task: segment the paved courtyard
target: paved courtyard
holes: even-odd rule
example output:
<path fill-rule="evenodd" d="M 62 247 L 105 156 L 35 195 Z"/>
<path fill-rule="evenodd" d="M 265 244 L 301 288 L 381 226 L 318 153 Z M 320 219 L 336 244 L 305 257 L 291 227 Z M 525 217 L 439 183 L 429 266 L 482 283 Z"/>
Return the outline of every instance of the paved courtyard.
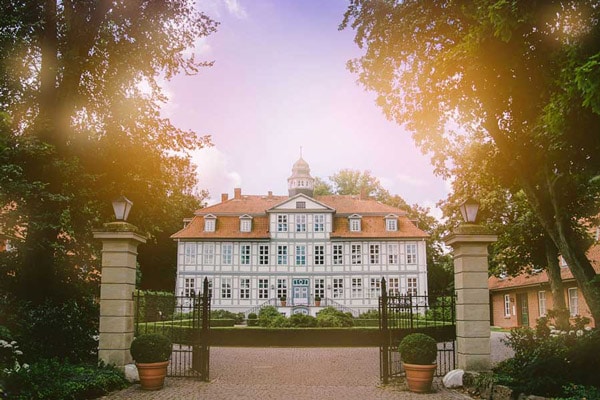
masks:
<path fill-rule="evenodd" d="M 379 348 L 224 348 L 212 347 L 211 352 L 211 382 L 207 383 L 185 378 L 167 378 L 164 390 L 156 392 L 141 391 L 138 384 L 105 397 L 106 400 L 180 400 L 209 399 L 213 400 L 254 399 L 266 400 L 277 399 L 295 400 L 314 399 L 374 400 L 427 398 L 428 400 L 447 399 L 470 399 L 463 394 L 443 388 L 440 381 L 436 380 L 434 394 L 418 395 L 409 392 L 401 381 L 383 387 L 379 381 Z M 492 333 L 493 362 L 508 356 L 505 350 L 498 348 L 500 334 Z"/>

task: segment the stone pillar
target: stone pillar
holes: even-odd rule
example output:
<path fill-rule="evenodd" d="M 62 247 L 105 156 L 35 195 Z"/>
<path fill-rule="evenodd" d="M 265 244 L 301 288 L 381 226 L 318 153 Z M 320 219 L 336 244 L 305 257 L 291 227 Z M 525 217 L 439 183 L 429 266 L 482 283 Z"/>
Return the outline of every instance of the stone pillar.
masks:
<path fill-rule="evenodd" d="M 133 293 L 135 289 L 136 277 L 137 247 L 140 243 L 146 243 L 146 238 L 140 234 L 135 226 L 125 222 L 114 222 L 105 224 L 102 230 L 94 231 L 94 238 L 102 240 L 102 258 L 100 304 L 99 347 L 98 358 L 108 364 L 113 364 L 121 368 L 132 362 L 129 350 L 134 334 L 134 314 Z"/>
<path fill-rule="evenodd" d="M 454 249 L 454 276 L 455 288 L 457 296 L 456 307 L 457 357 L 458 368 L 468 371 L 485 371 L 491 369 L 490 352 L 490 313 L 488 279 L 488 245 L 496 241 L 498 237 L 480 225 L 463 224 L 445 238 L 445 243 Z"/>

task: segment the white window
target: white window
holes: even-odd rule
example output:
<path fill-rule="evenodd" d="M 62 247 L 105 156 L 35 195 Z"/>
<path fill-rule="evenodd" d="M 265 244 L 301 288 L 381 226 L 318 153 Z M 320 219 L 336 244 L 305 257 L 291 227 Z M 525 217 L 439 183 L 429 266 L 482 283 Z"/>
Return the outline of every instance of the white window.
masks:
<path fill-rule="evenodd" d="M 351 247 L 351 262 L 353 265 L 357 265 L 362 263 L 362 246 L 359 244 L 352 244 Z"/>
<path fill-rule="evenodd" d="M 250 279 L 248 278 L 240 278 L 240 299 L 249 299 L 250 297 Z"/>
<path fill-rule="evenodd" d="M 277 298 L 280 299 L 284 296 L 287 297 L 287 279 L 277 279 Z"/>
<path fill-rule="evenodd" d="M 569 304 L 570 315 L 573 316 L 579 315 L 578 304 L 578 289 L 579 288 L 575 287 L 573 288 L 569 288 L 568 290 Z"/>
<path fill-rule="evenodd" d="M 297 201 L 296 204 L 296 208 L 299 209 L 305 209 L 306 207 L 306 202 L 304 201 Z"/>
<path fill-rule="evenodd" d="M 399 254 L 398 249 L 398 244 L 396 243 L 392 243 L 388 244 L 388 264 L 398 264 L 399 257 L 398 254 Z"/>
<path fill-rule="evenodd" d="M 361 230 L 361 220 L 358 218 L 354 218 L 350 219 L 350 231 L 355 232 L 360 232 Z"/>
<path fill-rule="evenodd" d="M 223 244 L 222 245 L 222 263 L 228 265 L 232 264 L 233 245 L 230 243 L 225 243 Z"/>
<path fill-rule="evenodd" d="M 261 299 L 268 299 L 269 297 L 269 282 L 268 278 L 262 278 L 258 279 L 258 298 Z"/>
<path fill-rule="evenodd" d="M 184 250 L 185 254 L 184 259 L 184 264 L 188 265 L 195 264 L 196 264 L 196 243 L 185 243 L 184 246 Z"/>
<path fill-rule="evenodd" d="M 325 216 L 324 214 L 315 214 L 314 217 L 314 232 L 324 232 Z"/>
<path fill-rule="evenodd" d="M 207 232 L 213 232 L 215 231 L 216 223 L 216 219 L 213 217 L 205 217 L 204 223 L 205 222 L 204 230 Z"/>
<path fill-rule="evenodd" d="M 295 216 L 296 232 L 306 232 L 306 215 L 304 214 L 298 214 Z"/>
<path fill-rule="evenodd" d="M 277 259 L 277 264 L 280 265 L 287 265 L 288 263 L 288 246 L 286 245 L 278 245 L 277 250 L 278 248 Z"/>
<path fill-rule="evenodd" d="M 510 317 L 511 315 L 511 307 L 510 296 L 509 294 L 505 294 L 504 297 L 504 316 L 506 317 Z"/>
<path fill-rule="evenodd" d="M 387 218 L 386 221 L 386 230 L 389 231 L 397 231 L 398 229 L 397 219 L 393 218 Z"/>
<path fill-rule="evenodd" d="M 249 265 L 250 263 L 251 250 L 251 246 L 249 245 L 241 245 L 240 262 L 240 264 L 245 265 Z"/>
<path fill-rule="evenodd" d="M 306 246 L 304 245 L 297 245 L 296 248 L 295 258 L 296 260 L 296 265 L 306 265 Z"/>
<path fill-rule="evenodd" d="M 545 316 L 546 314 L 546 295 L 545 291 L 539 291 L 538 294 L 539 314 L 541 316 Z"/>
<path fill-rule="evenodd" d="M 314 248 L 314 264 L 317 265 L 323 265 L 324 263 L 324 245 L 315 245 Z"/>
<path fill-rule="evenodd" d="M 262 265 L 268 265 L 269 263 L 269 245 L 260 245 L 259 248 L 259 264 Z"/>
<path fill-rule="evenodd" d="M 407 278 L 407 294 L 411 296 L 417 296 L 417 278 Z"/>
<path fill-rule="evenodd" d="M 195 279 L 193 278 L 185 278 L 184 285 L 184 293 L 183 293 L 185 297 L 191 297 L 195 296 Z"/>
<path fill-rule="evenodd" d="M 278 215 L 277 218 L 277 231 L 280 232 L 287 232 L 288 230 L 288 216 L 286 215 Z"/>
<path fill-rule="evenodd" d="M 381 282 L 379 278 L 370 278 L 370 290 L 369 297 L 372 298 L 378 298 L 381 294 Z"/>
<path fill-rule="evenodd" d="M 252 223 L 251 217 L 241 217 L 240 220 L 240 231 L 243 232 L 251 232 L 251 228 L 252 226 L 251 221 Z"/>
<path fill-rule="evenodd" d="M 333 278 L 333 298 L 342 298 L 343 296 L 343 278 Z"/>
<path fill-rule="evenodd" d="M 206 265 L 214 264 L 214 257 L 215 251 L 214 244 L 212 243 L 205 243 L 203 247 L 203 253 L 204 251 L 203 257 L 204 261 L 202 262 Z"/>
<path fill-rule="evenodd" d="M 352 278 L 351 281 L 351 294 L 352 298 L 362 298 L 363 293 L 362 292 L 362 285 L 363 281 L 362 278 Z"/>
<path fill-rule="evenodd" d="M 319 297 L 324 300 L 325 294 L 325 280 L 323 279 L 315 279 L 314 282 L 314 291 L 315 297 Z"/>
<path fill-rule="evenodd" d="M 227 278 L 223 277 L 222 279 L 221 277 L 221 297 L 224 299 L 230 299 L 232 296 L 232 292 L 231 288 L 232 288 L 231 282 L 231 278 Z"/>
<path fill-rule="evenodd" d="M 343 264 L 343 245 L 339 244 L 334 244 L 333 247 L 333 264 L 335 265 L 339 265 Z"/>
<path fill-rule="evenodd" d="M 397 296 L 401 293 L 400 292 L 399 278 L 395 277 L 396 278 L 389 278 L 388 283 L 388 295 L 391 296 Z"/>
<path fill-rule="evenodd" d="M 370 260 L 370 264 L 379 264 L 380 260 L 380 245 L 378 244 L 370 244 L 369 246 Z"/>
<path fill-rule="evenodd" d="M 409 264 L 416 264 L 417 262 L 417 245 L 415 244 L 406 244 L 406 263 Z"/>

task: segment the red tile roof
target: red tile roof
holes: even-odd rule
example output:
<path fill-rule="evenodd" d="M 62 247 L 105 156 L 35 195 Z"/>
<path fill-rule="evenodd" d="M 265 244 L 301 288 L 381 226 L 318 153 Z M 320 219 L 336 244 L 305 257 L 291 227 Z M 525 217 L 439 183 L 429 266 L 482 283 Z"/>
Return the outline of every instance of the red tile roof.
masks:
<path fill-rule="evenodd" d="M 538 273 L 524 273 L 514 277 L 501 278 L 494 276 L 489 277 L 488 284 L 490 291 L 498 291 L 512 289 L 522 287 L 535 286 L 548 283 L 548 276 L 546 271 L 542 271 Z M 597 273 L 600 273 L 600 244 L 591 247 L 587 254 L 589 259 Z M 572 281 L 574 278 L 569 268 L 561 268 L 561 277 L 563 281 Z"/>
<path fill-rule="evenodd" d="M 195 216 L 185 228 L 174 234 L 171 238 L 180 239 L 245 239 L 269 239 L 269 225 L 266 211 L 289 198 L 285 196 L 269 196 L 241 195 L 220 203 L 196 211 Z M 422 238 L 429 237 L 426 233 L 415 226 L 406 216 L 406 212 L 398 208 L 386 205 L 372 199 L 362 199 L 358 196 L 343 195 L 345 196 L 316 196 L 315 200 L 335 210 L 334 219 L 334 231 L 330 234 L 332 238 Z M 348 215 L 357 214 L 362 216 L 362 232 L 350 232 L 348 225 Z M 247 214 L 252 215 L 252 232 L 240 232 L 239 225 L 239 216 Z M 394 232 L 387 231 L 384 217 L 390 214 L 398 215 L 398 230 Z M 210 214 L 217 217 L 215 232 L 204 232 L 204 217 Z"/>

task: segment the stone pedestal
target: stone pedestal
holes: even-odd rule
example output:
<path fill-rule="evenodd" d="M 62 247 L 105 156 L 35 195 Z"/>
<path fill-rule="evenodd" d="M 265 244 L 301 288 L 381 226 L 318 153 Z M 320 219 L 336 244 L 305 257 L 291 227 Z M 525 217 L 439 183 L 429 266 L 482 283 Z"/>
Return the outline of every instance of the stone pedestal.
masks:
<path fill-rule="evenodd" d="M 94 231 L 94 238 L 102 240 L 102 258 L 100 304 L 99 347 L 98 358 L 108 364 L 113 364 L 120 368 L 132 362 L 129 350 L 134 334 L 134 313 L 133 294 L 135 289 L 136 277 L 137 247 L 140 243 L 145 243 L 146 239 L 143 235 L 139 234 L 136 227 L 125 222 L 105 223 L 102 230 Z"/>
<path fill-rule="evenodd" d="M 465 224 L 458 227 L 455 231 L 445 238 L 446 244 L 454 248 L 454 270 L 455 288 L 457 296 L 456 307 L 457 357 L 458 368 L 468 371 L 485 371 L 491 368 L 490 353 L 490 313 L 488 279 L 488 245 L 496 241 L 498 237 L 481 226 Z"/>

